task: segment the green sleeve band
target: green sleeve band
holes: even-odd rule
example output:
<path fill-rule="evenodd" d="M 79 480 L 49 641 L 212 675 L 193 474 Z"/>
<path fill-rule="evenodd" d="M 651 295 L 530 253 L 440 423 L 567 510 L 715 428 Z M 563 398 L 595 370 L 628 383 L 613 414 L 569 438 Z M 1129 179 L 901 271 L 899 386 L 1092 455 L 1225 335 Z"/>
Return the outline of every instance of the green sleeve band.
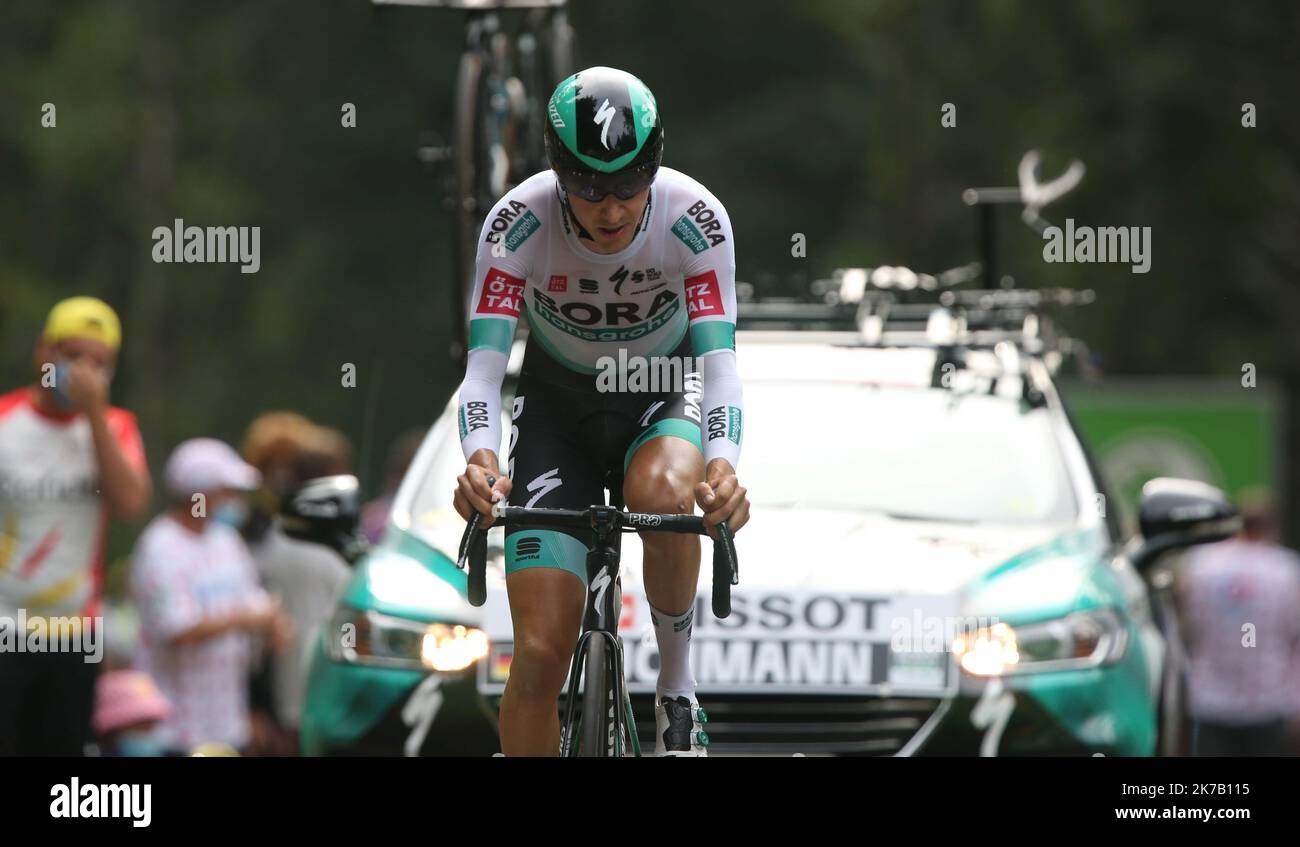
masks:
<path fill-rule="evenodd" d="M 711 351 L 721 349 L 735 349 L 735 324 L 725 320 L 710 320 L 693 323 L 690 328 L 693 354 L 697 358 Z"/>
<path fill-rule="evenodd" d="M 486 347 L 508 356 L 514 332 L 514 324 L 510 320 L 498 318 L 478 318 L 470 321 L 469 350 Z"/>

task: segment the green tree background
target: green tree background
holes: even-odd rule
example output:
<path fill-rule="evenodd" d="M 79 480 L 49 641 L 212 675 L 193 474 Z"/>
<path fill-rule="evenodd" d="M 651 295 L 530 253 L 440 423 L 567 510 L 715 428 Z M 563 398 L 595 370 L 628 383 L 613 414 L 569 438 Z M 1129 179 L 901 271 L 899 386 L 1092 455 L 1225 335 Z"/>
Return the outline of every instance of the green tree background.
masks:
<path fill-rule="evenodd" d="M 1047 174 L 1078 156 L 1090 166 L 1081 188 L 1048 216 L 1086 223 L 1153 227 L 1152 272 L 1137 276 L 1121 265 L 1043 265 L 1039 239 L 1006 217 L 1003 263 L 1023 283 L 1096 288 L 1099 301 L 1071 324 L 1112 374 L 1238 377 L 1246 361 L 1300 410 L 1300 238 L 1300 125 L 1289 96 L 1296 78 L 1300 6 L 1292 2 L 927 2 L 572 2 L 578 65 L 613 64 L 639 74 L 657 94 L 666 128 L 666 163 L 700 178 L 727 204 L 737 231 L 738 273 L 765 294 L 792 293 L 838 266 L 894 263 L 937 270 L 972 258 L 975 226 L 959 195 L 970 185 L 1008 184 L 1025 149 L 1043 149 Z M 121 311 L 126 336 L 113 401 L 138 413 L 155 474 L 175 443 L 199 434 L 237 442 L 249 419 L 267 409 L 293 408 L 350 434 L 371 492 L 387 445 L 399 431 L 430 423 L 459 379 L 444 353 L 454 317 L 446 307 L 453 227 L 440 180 L 414 156 L 418 136 L 429 128 L 449 137 L 454 74 L 463 38 L 463 13 L 448 10 L 372 9 L 366 2 L 123 0 L 118 2 L 6 3 L 0 16 L 0 388 L 30 382 L 32 343 L 51 304 L 74 293 L 101 296 Z M 191 224 L 261 226 L 261 272 L 243 276 L 234 265 L 154 264 L 151 231 L 179 217 Z M 1291 503 L 1300 505 L 1300 475 L 1289 462 L 1280 474 Z M 1288 455 L 1300 455 L 1300 425 L 1286 424 Z M 344 102 L 357 105 L 356 129 L 339 125 Z M 56 105 L 58 128 L 41 128 L 41 106 Z M 792 234 L 807 236 L 807 258 L 791 257 Z M 942 104 L 956 105 L 957 127 L 940 127 Z M 1242 127 L 1242 103 L 1257 108 L 1257 127 Z M 357 367 L 357 388 L 342 387 L 343 364 Z M 112 537 L 120 554 L 135 532 L 127 527 Z"/>

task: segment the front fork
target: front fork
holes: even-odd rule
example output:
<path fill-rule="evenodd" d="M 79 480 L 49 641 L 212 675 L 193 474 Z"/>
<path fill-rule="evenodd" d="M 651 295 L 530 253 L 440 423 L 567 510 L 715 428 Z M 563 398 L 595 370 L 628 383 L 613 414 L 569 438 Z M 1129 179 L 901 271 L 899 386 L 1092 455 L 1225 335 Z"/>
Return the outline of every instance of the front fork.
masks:
<path fill-rule="evenodd" d="M 571 661 L 564 724 L 561 740 L 561 756 L 577 756 L 581 727 L 581 717 L 575 714 L 575 704 L 579 702 L 579 690 L 593 645 L 593 639 L 600 639 L 601 647 L 596 651 L 604 666 L 587 677 L 599 677 L 596 682 L 602 693 L 593 692 L 590 686 L 584 686 L 584 697 L 600 697 L 600 706 L 583 708 L 589 720 L 594 718 L 604 724 L 606 731 L 599 734 L 607 739 L 604 756 L 621 756 L 626 752 L 625 731 L 634 756 L 640 756 L 640 747 L 624 675 L 622 640 L 617 632 L 622 603 L 621 584 L 619 577 L 619 535 L 598 513 L 595 519 L 598 542 L 587 554 L 588 589 L 592 596 L 586 607 L 581 635 Z"/>

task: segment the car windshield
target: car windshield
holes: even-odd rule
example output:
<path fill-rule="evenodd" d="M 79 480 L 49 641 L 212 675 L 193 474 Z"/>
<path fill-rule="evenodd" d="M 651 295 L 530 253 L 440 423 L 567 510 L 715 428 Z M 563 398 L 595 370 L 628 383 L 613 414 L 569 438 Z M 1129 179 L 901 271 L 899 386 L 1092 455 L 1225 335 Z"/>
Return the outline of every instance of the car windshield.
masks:
<path fill-rule="evenodd" d="M 1077 516 L 1077 507 L 1045 408 L 1027 409 L 1016 399 L 943 390 L 850 383 L 802 383 L 762 380 L 745 383 L 745 431 L 740 476 L 755 506 L 791 506 L 877 512 L 904 519 L 975 523 L 1040 524 L 1070 521 Z M 421 477 L 410 501 L 411 532 L 453 556 L 465 524 L 452 509 L 452 493 L 464 463 L 454 426 L 429 434 L 439 442 L 420 468 L 411 469 Z M 489 545 L 501 544 L 499 528 L 489 537 Z M 509 433 L 509 420 L 503 416 L 503 432 Z"/>
<path fill-rule="evenodd" d="M 755 505 L 803 506 L 877 512 L 905 519 L 1023 524 L 1064 522 L 1076 516 L 1077 507 L 1046 408 L 1029 409 L 1017 399 L 928 388 L 910 388 L 870 384 L 757 381 L 745 384 L 745 441 L 739 476 Z"/>

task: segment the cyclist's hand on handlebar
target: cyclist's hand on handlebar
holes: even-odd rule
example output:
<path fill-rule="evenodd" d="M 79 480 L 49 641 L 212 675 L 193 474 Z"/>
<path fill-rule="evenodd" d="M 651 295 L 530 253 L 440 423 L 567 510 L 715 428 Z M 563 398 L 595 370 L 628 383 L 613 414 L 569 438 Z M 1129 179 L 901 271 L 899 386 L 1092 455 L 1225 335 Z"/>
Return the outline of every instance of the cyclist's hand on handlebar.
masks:
<path fill-rule="evenodd" d="M 511 489 L 511 480 L 500 473 L 495 453 L 484 448 L 471 456 L 464 473 L 458 477 L 458 485 L 454 494 L 454 507 L 461 517 L 468 520 L 476 510 L 485 516 L 479 525 L 485 529 L 495 521 L 490 511 L 494 502 L 507 502 Z M 489 485 L 488 476 L 494 477 L 494 483 Z"/>
<path fill-rule="evenodd" d="M 696 499 L 704 513 L 704 522 L 710 529 L 718 523 L 725 520 L 733 533 L 739 530 L 749 520 L 749 503 L 746 489 L 739 484 L 732 466 L 723 458 L 711 460 L 706 471 L 706 481 L 697 484 L 695 488 Z"/>

